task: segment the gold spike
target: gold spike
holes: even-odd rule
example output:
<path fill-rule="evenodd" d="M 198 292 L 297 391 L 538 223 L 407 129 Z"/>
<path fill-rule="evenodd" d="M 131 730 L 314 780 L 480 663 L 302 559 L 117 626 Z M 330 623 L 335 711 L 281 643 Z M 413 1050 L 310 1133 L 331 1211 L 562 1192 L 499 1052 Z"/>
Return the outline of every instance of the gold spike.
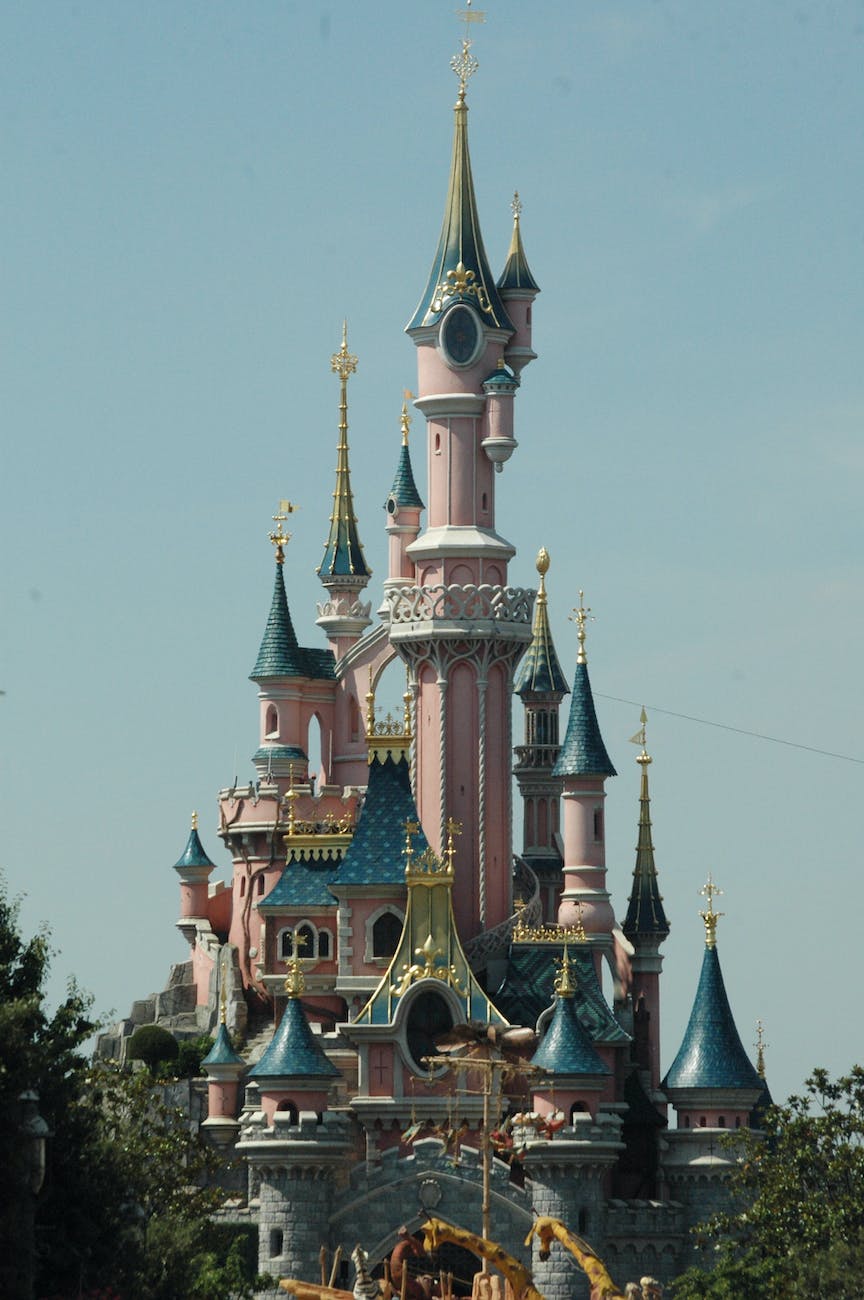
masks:
<path fill-rule="evenodd" d="M 295 955 L 288 964 L 288 974 L 284 983 L 285 990 L 289 998 L 296 999 L 300 997 L 305 990 L 306 984 L 299 959 Z M 294 946 L 296 947 L 296 933 Z"/>
<path fill-rule="evenodd" d="M 575 984 L 572 978 L 572 968 L 566 943 L 565 943 L 561 962 L 558 973 L 554 981 L 554 988 L 559 997 L 573 997 L 575 993 Z"/>
<path fill-rule="evenodd" d="M 367 737 L 370 739 L 375 735 L 375 697 L 372 679 L 372 669 L 370 666 L 369 673 L 369 686 L 365 697 L 367 709 L 366 722 Z"/>
<path fill-rule="evenodd" d="M 757 1049 L 757 1072 L 760 1078 L 764 1080 L 766 1076 L 765 1071 L 765 1048 L 771 1045 L 764 1041 L 764 1026 L 761 1018 L 756 1021 L 756 1029 L 757 1039 L 755 1045 Z"/>
<path fill-rule="evenodd" d="M 523 205 L 517 189 L 514 193 L 513 199 L 511 203 L 511 208 L 514 219 L 514 223 L 518 225 L 523 207 Z"/>
<path fill-rule="evenodd" d="M 406 872 L 410 871 L 413 859 L 413 852 L 412 837 L 420 831 L 419 823 L 409 819 L 404 823 L 405 837 L 405 841 L 404 856 L 406 860 Z"/>
<path fill-rule="evenodd" d="M 447 860 L 449 874 L 453 875 L 453 861 L 455 854 L 455 848 L 454 837 L 462 834 L 462 823 L 449 816 L 446 823 L 447 842 L 444 856 Z"/>
<path fill-rule="evenodd" d="M 227 982 L 228 960 L 227 949 L 223 949 L 220 964 L 220 1023 L 225 1026 L 227 1022 Z"/>
<path fill-rule="evenodd" d="M 282 525 L 299 507 L 291 502 L 283 499 L 279 503 L 278 511 L 271 517 L 277 525 L 276 530 L 269 533 L 269 539 L 276 549 L 276 562 L 280 565 L 284 563 L 284 548 L 291 537 L 290 533 L 284 531 Z"/>
<path fill-rule="evenodd" d="M 403 390 L 403 402 L 401 414 L 401 423 L 402 445 L 407 447 L 411 422 L 411 416 L 408 411 L 408 402 L 413 399 L 413 394 L 410 389 Z"/>
<path fill-rule="evenodd" d="M 198 830 L 198 815 L 197 811 L 193 811 L 191 818 L 191 830 L 196 831 Z"/>

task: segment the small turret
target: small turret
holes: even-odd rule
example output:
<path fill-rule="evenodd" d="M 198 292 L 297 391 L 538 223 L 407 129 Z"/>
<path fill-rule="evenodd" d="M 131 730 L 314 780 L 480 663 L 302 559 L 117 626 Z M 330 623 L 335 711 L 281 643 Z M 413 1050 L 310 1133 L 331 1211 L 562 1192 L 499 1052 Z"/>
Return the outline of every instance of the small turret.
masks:
<path fill-rule="evenodd" d="M 585 652 L 585 625 L 591 611 L 583 603 L 584 593 L 580 590 L 580 606 L 573 611 L 579 646 L 567 731 L 552 773 L 563 780 L 564 820 L 564 888 L 558 918 L 561 925 L 583 924 L 588 935 L 611 946 L 614 917 L 605 883 L 604 785 L 606 778 L 616 775 L 603 741 L 596 715 Z"/>
<path fill-rule="evenodd" d="M 233 1142 L 239 1129 L 239 1123 L 236 1118 L 239 1081 L 245 1069 L 245 1063 L 232 1046 L 227 1029 L 227 959 L 229 949 L 225 948 L 221 956 L 220 963 L 220 1021 L 213 1046 L 201 1063 L 208 1082 L 208 1117 L 202 1126 L 210 1137 L 221 1143 Z"/>
<path fill-rule="evenodd" d="M 713 900 L 721 892 L 710 877 L 702 892 L 708 900 L 707 910 L 700 913 L 705 925 L 706 938 L 701 974 L 689 1020 L 681 1046 L 661 1085 L 678 1111 L 679 1128 L 746 1127 L 748 1116 L 764 1087 L 764 1081 L 750 1061 L 742 1044 L 728 1000 L 716 945 L 716 928 L 722 913 L 714 911 Z"/>
<path fill-rule="evenodd" d="M 406 391 L 401 414 L 401 430 L 402 438 L 398 463 L 392 486 L 385 503 L 386 523 L 389 545 L 388 579 L 385 583 L 385 589 L 400 586 L 411 586 L 416 580 L 415 566 L 406 549 L 418 537 L 420 530 L 420 515 L 425 506 L 416 487 L 409 449 L 409 435 L 411 418 L 408 412 L 407 401 L 412 395 Z M 389 609 L 389 605 L 385 599 L 384 609 Z"/>
<path fill-rule="evenodd" d="M 174 870 L 178 873 L 181 883 L 181 916 L 177 923 L 178 928 L 190 944 L 195 943 L 197 929 L 196 922 L 207 920 L 208 885 L 210 874 L 216 867 L 204 850 L 198 832 L 198 813 L 193 811 L 190 831 L 183 854 L 174 865 Z"/>
<path fill-rule="evenodd" d="M 285 981 L 287 1000 L 281 1020 L 272 1040 L 260 1059 L 248 1074 L 258 1085 L 262 1101 L 262 1109 L 270 1122 L 277 1109 L 294 1109 L 294 1114 L 299 1113 L 298 1101 L 302 1100 L 306 1109 L 321 1112 L 326 1106 L 330 1087 L 339 1074 L 338 1068 L 331 1062 L 313 1035 L 300 1000 L 306 986 L 299 960 L 295 957 L 289 964 L 289 974 Z"/>
<path fill-rule="evenodd" d="M 576 1014 L 575 1003 L 576 984 L 574 970 L 565 947 L 560 969 L 555 981 L 556 998 L 552 1018 L 540 1044 L 531 1060 L 531 1064 L 544 1070 L 549 1078 L 533 1087 L 534 1108 L 538 1113 L 548 1114 L 560 1106 L 569 1118 L 577 1110 L 596 1117 L 598 1097 L 610 1072 L 599 1055 Z"/>
<path fill-rule="evenodd" d="M 506 349 L 505 358 L 508 364 L 518 375 L 527 364 L 537 356 L 532 347 L 532 304 L 540 290 L 528 266 L 521 235 L 520 220 L 523 205 L 516 191 L 512 202 L 513 226 L 511 241 L 504 269 L 497 283 L 497 287 L 515 328 L 515 332 Z"/>
<path fill-rule="evenodd" d="M 329 599 L 318 607 L 317 624 L 323 628 L 332 644 L 337 657 L 356 641 L 371 621 L 369 616 L 370 606 L 359 601 L 358 596 L 368 583 L 371 573 L 366 563 L 354 513 L 350 476 L 347 434 L 347 383 L 349 375 L 356 372 L 358 358 L 350 354 L 347 347 L 347 323 L 343 323 L 342 347 L 331 359 L 331 370 L 340 377 L 340 416 L 335 489 L 333 495 L 334 504 L 330 520 L 330 529 L 322 560 L 317 571 L 323 586 L 327 589 Z"/>

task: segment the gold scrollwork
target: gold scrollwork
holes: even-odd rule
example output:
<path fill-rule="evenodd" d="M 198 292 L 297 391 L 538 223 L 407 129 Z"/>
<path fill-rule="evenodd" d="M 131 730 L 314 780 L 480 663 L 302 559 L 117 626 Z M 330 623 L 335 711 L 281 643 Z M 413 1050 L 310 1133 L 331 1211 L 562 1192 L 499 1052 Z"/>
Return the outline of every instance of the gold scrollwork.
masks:
<path fill-rule="evenodd" d="M 462 297 L 473 298 L 482 312 L 490 314 L 492 307 L 482 282 L 478 282 L 476 272 L 467 268 L 460 259 L 455 269 L 448 271 L 443 281 L 438 284 L 432 304 L 432 311 L 436 313 L 442 310 L 446 299 L 453 297 Z"/>

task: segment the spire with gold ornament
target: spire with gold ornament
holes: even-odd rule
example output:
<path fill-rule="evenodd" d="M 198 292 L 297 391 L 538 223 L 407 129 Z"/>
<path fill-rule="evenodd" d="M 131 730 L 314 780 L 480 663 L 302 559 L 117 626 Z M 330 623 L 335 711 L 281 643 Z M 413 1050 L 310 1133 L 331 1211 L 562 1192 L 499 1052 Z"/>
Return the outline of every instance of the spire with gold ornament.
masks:
<path fill-rule="evenodd" d="M 317 623 L 324 629 L 338 655 L 356 641 L 371 621 L 370 606 L 359 601 L 359 593 L 367 586 L 371 573 L 365 559 L 355 517 L 349 465 L 347 384 L 349 376 L 356 372 L 358 358 L 349 352 L 347 342 L 347 322 L 343 322 L 341 348 L 331 357 L 331 370 L 338 376 L 340 385 L 340 413 L 337 452 L 336 478 L 329 532 L 322 559 L 317 571 L 322 584 L 328 592 L 328 600 L 319 605 Z"/>

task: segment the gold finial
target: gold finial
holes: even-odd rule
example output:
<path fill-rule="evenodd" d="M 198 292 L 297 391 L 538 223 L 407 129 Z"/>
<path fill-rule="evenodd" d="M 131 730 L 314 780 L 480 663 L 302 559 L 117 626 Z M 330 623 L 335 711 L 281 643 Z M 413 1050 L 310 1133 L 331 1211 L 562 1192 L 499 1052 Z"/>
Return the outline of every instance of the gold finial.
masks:
<path fill-rule="evenodd" d="M 708 899 L 707 911 L 699 911 L 705 925 L 706 935 L 706 946 L 713 949 L 716 945 L 716 934 L 717 922 L 725 913 L 714 911 L 713 901 L 716 896 L 722 896 L 723 892 L 714 882 L 710 872 L 704 887 L 700 890 L 700 894 Z"/>
<path fill-rule="evenodd" d="M 449 873 L 453 875 L 453 861 L 455 854 L 455 848 L 454 837 L 462 834 L 462 823 L 449 816 L 446 823 L 447 842 L 444 856 L 447 860 Z"/>
<path fill-rule="evenodd" d="M 403 447 L 408 445 L 411 417 L 408 411 L 408 402 L 412 401 L 414 396 L 410 389 L 405 389 L 403 392 L 403 402 L 401 414 L 401 423 L 402 443 Z"/>
<path fill-rule="evenodd" d="M 549 554 L 545 547 L 542 547 L 538 553 L 535 564 L 539 577 L 539 583 L 537 597 L 537 605 L 546 605 L 545 576 L 549 569 L 551 562 Z"/>
<path fill-rule="evenodd" d="M 580 604 L 571 611 L 570 620 L 577 624 L 577 637 L 579 644 L 579 648 L 577 656 L 577 663 L 588 663 L 585 651 L 585 644 L 586 634 L 585 625 L 588 620 L 595 621 L 590 608 L 584 606 L 584 591 L 579 589 Z"/>
<path fill-rule="evenodd" d="M 288 963 L 288 974 L 284 983 L 285 990 L 289 998 L 296 999 L 300 997 L 305 990 L 306 984 L 298 956 L 294 956 Z"/>
<path fill-rule="evenodd" d="M 220 1023 L 225 1026 L 227 1022 L 227 984 L 228 958 L 227 947 L 222 952 L 220 963 Z"/>
<path fill-rule="evenodd" d="M 193 811 L 191 817 L 191 831 L 198 831 L 198 815 L 197 811 Z"/>
<path fill-rule="evenodd" d="M 289 764 L 289 788 L 285 797 L 288 802 L 288 834 L 293 837 L 295 829 L 295 803 L 298 797 L 297 793 L 294 788 L 294 765 L 293 762 Z"/>
<path fill-rule="evenodd" d="M 412 695 L 411 691 L 410 676 L 408 665 L 406 663 L 406 689 L 403 695 L 403 722 L 404 734 L 411 737 L 412 731 L 411 706 Z"/>
<path fill-rule="evenodd" d="M 411 869 L 413 858 L 413 852 L 412 837 L 419 832 L 420 827 L 418 822 L 409 819 L 404 823 L 405 837 L 405 841 L 404 856 L 406 860 L 406 872 Z"/>
<path fill-rule="evenodd" d="M 771 1046 L 764 1039 L 764 1026 L 761 1018 L 756 1020 L 756 1031 L 757 1037 L 755 1045 L 757 1050 L 757 1073 L 761 1079 L 765 1080 L 765 1059 L 764 1055 L 766 1047 Z"/>
<path fill-rule="evenodd" d="M 372 669 L 370 666 L 369 675 L 369 686 L 365 697 L 367 710 L 366 723 L 367 735 L 370 739 L 375 733 L 375 697 L 372 679 Z"/>
<path fill-rule="evenodd" d="M 458 106 L 464 103 L 465 93 L 468 80 L 477 70 L 479 66 L 478 60 L 470 52 L 472 42 L 469 38 L 468 34 L 471 24 L 485 21 L 485 12 L 471 9 L 471 0 L 466 0 L 467 8 L 463 10 L 457 11 L 457 15 L 465 24 L 466 34 L 463 38 L 461 52 L 453 57 L 450 62 L 450 66 L 459 78 L 459 95 Z"/>
<path fill-rule="evenodd" d="M 272 517 L 277 526 L 276 530 L 269 533 L 269 539 L 276 548 L 276 562 L 280 565 L 284 563 L 284 548 L 291 537 L 290 533 L 284 531 L 282 525 L 299 507 L 287 500 L 280 500 L 278 510 Z"/>
<path fill-rule="evenodd" d="M 356 372 L 357 368 L 358 358 L 348 352 L 347 343 L 347 320 L 343 320 L 342 343 L 339 351 L 331 356 L 331 371 L 339 375 L 341 381 L 346 384 L 349 375 Z"/>
<path fill-rule="evenodd" d="M 524 208 L 517 189 L 514 193 L 513 199 L 511 203 L 511 208 L 514 219 L 514 223 L 518 225 L 521 213 Z"/>
<path fill-rule="evenodd" d="M 566 943 L 565 943 L 561 962 L 554 983 L 555 990 L 559 997 L 572 998 L 575 993 L 575 984 L 572 977 L 572 968 Z"/>

